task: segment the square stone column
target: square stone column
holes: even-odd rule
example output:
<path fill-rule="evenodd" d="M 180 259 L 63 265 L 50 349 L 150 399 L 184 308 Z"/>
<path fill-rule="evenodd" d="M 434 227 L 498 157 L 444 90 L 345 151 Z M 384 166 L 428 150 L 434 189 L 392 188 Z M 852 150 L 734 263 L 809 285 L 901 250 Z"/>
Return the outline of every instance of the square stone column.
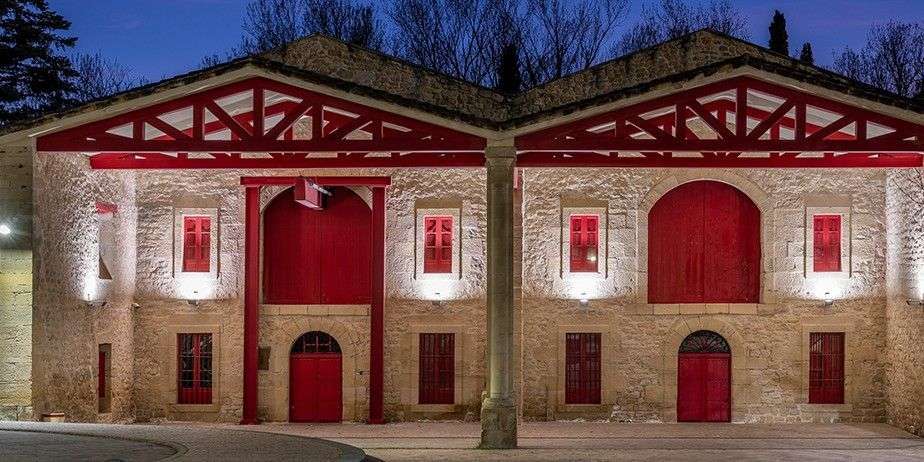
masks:
<path fill-rule="evenodd" d="M 512 397 L 514 349 L 513 339 L 514 327 L 513 258 L 513 202 L 514 170 L 516 151 L 511 139 L 505 144 L 489 145 L 485 152 L 487 172 L 487 278 L 488 392 L 482 404 L 481 414 L 482 432 L 480 448 L 497 449 L 515 448 L 517 444 L 517 409 Z"/>

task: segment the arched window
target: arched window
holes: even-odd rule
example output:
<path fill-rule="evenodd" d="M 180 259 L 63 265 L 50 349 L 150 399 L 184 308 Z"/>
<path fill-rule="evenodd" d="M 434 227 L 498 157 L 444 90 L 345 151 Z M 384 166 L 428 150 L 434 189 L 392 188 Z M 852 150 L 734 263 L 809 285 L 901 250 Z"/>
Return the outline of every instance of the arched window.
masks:
<path fill-rule="evenodd" d="M 367 304 L 371 302 L 372 240 L 372 216 L 370 207 L 354 192 L 347 187 L 330 188 L 332 195 L 326 199 L 324 210 L 311 209 L 295 201 L 292 188 L 281 193 L 268 205 L 264 213 L 263 295 L 266 304 Z"/>
<path fill-rule="evenodd" d="M 335 338 L 325 332 L 317 331 L 311 331 L 299 337 L 292 346 L 291 353 L 341 353 L 340 347 Z"/>
<path fill-rule="evenodd" d="M 692 333 L 685 338 L 681 344 L 679 349 L 679 353 L 730 353 L 731 351 L 727 341 L 720 335 L 714 332 L 705 330 L 701 330 Z"/>
<path fill-rule="evenodd" d="M 760 210 L 746 195 L 732 186 L 717 181 L 698 181 L 684 184 L 668 192 L 655 203 L 648 215 L 648 303 L 758 303 L 760 288 Z"/>

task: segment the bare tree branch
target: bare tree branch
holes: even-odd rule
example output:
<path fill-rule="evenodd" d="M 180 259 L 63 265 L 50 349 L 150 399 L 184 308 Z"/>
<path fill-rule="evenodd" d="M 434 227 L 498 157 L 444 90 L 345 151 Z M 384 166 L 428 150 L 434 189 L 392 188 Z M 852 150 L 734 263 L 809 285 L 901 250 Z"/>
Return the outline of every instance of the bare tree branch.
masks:
<path fill-rule="evenodd" d="M 733 7 L 729 0 L 713 0 L 707 5 L 693 5 L 684 0 L 661 0 L 656 4 L 647 4 L 643 6 L 641 19 L 626 32 L 614 48 L 614 54 L 623 55 L 679 37 L 704 28 L 709 28 L 725 34 L 744 39 L 748 38 L 747 21 L 741 11 Z"/>
<path fill-rule="evenodd" d="M 893 21 L 882 25 L 874 26 L 869 32 L 866 45 L 860 49 L 845 48 L 840 54 L 835 56 L 833 66 L 836 71 L 846 76 L 895 93 L 907 97 L 914 97 L 924 92 L 924 27 L 917 23 L 902 23 Z"/>
<path fill-rule="evenodd" d="M 93 54 L 78 54 L 71 57 L 72 65 L 78 76 L 74 80 L 77 100 L 88 101 L 104 97 L 130 89 L 145 83 L 144 79 L 135 76 L 132 70 L 113 59 L 107 59 L 98 53 Z"/>

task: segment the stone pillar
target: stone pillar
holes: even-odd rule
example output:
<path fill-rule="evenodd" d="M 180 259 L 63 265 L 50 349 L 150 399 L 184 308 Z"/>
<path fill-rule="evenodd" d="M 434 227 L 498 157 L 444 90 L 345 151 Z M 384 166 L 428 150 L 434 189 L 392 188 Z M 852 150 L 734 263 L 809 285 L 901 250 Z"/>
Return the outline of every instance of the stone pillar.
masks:
<path fill-rule="evenodd" d="M 498 449 L 515 448 L 517 444 L 517 410 L 513 399 L 514 321 L 513 264 L 513 192 L 514 168 L 516 151 L 511 139 L 506 145 L 491 145 L 485 150 L 487 173 L 487 279 L 488 393 L 482 404 L 481 414 L 482 432 L 480 447 L 486 449 Z"/>
<path fill-rule="evenodd" d="M 370 317 L 370 350 L 369 397 L 369 424 L 384 424 L 383 411 L 384 356 L 384 282 L 385 260 L 385 187 L 372 187 L 373 196 L 372 263 L 372 299 Z"/>

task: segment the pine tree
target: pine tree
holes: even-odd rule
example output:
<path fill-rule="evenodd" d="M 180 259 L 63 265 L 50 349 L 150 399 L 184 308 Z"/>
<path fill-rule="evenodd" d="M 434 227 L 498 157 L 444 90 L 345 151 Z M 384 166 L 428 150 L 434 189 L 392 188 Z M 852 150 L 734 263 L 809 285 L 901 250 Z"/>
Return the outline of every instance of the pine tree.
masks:
<path fill-rule="evenodd" d="M 0 126 L 19 120 L 27 119 L 49 111 L 59 110 L 73 103 L 74 85 L 72 81 L 76 76 L 69 59 L 63 55 L 63 51 L 74 46 L 76 38 L 64 36 L 60 33 L 70 28 L 70 22 L 48 8 L 47 0 L 0 0 Z"/>
<path fill-rule="evenodd" d="M 813 51 L 810 43 L 806 42 L 803 46 L 801 51 L 799 60 L 803 63 L 810 65 L 814 65 L 814 60 Z"/>
<path fill-rule="evenodd" d="M 775 10 L 774 15 L 769 27 L 770 36 L 769 43 L 769 47 L 771 50 L 788 56 L 789 54 L 788 34 L 786 30 L 786 20 L 784 15 L 779 10 Z"/>
<path fill-rule="evenodd" d="M 509 43 L 503 47 L 498 68 L 498 72 L 496 89 L 507 94 L 513 94 L 520 91 L 522 84 L 522 77 L 520 72 L 519 57 L 519 49 L 515 43 Z"/>

